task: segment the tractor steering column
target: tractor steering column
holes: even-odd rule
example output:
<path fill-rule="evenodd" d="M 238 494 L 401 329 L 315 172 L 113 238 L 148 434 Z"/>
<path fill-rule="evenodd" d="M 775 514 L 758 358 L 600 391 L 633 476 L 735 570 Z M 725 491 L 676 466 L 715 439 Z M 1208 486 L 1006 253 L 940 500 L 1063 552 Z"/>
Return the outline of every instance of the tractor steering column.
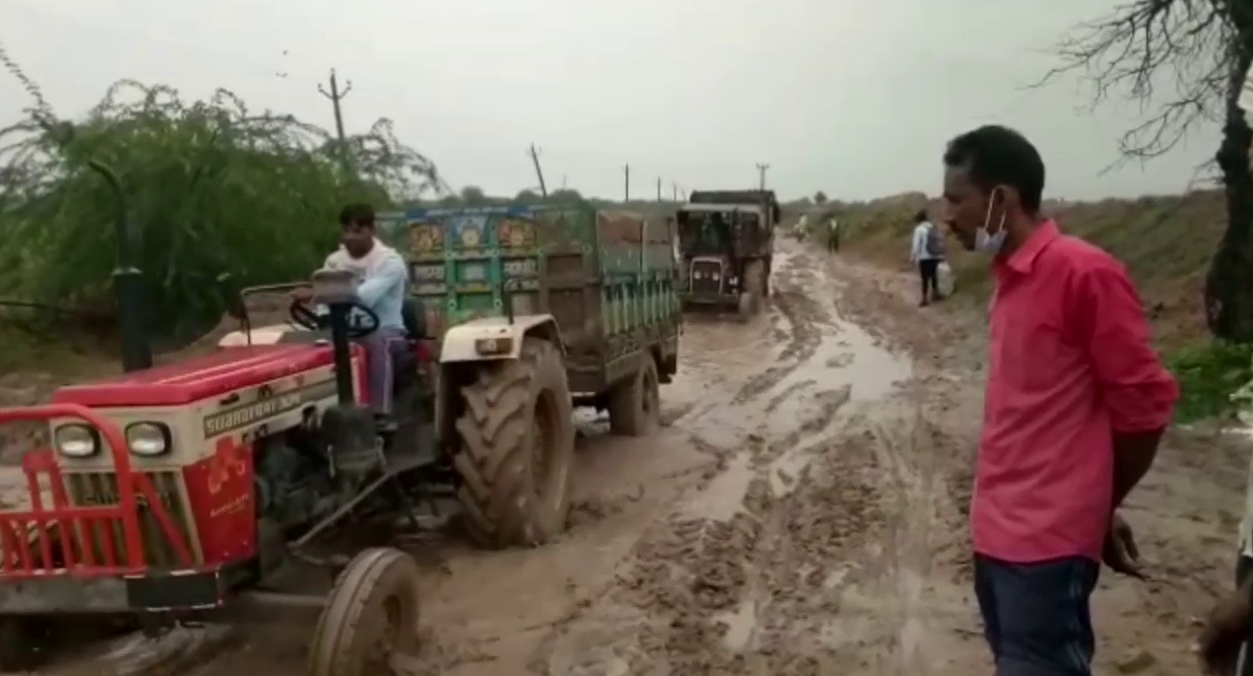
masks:
<path fill-rule="evenodd" d="M 354 388 L 350 343 L 352 339 L 364 337 L 377 331 L 379 324 L 377 313 L 357 300 L 354 275 L 348 270 L 321 269 L 314 273 L 312 279 L 312 302 L 327 307 L 327 313 L 323 315 L 316 312 L 303 303 L 296 301 L 289 308 L 292 321 L 303 328 L 316 331 L 329 329 L 333 351 L 336 386 L 339 403 L 343 405 L 352 405 L 356 403 Z M 360 321 L 351 321 L 356 317 L 362 317 Z"/>

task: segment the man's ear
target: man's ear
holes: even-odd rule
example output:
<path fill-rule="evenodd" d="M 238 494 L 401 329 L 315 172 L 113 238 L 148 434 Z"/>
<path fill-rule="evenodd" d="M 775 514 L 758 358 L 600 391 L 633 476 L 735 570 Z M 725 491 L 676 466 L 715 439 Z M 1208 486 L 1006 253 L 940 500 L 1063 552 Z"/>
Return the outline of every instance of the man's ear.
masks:
<path fill-rule="evenodd" d="M 994 201 L 998 200 L 998 192 L 999 194 L 999 207 L 1007 211 L 1012 211 L 1021 210 L 1021 200 L 1020 195 L 1014 187 L 1007 185 L 999 185 L 994 187 L 994 191 L 992 197 Z"/>

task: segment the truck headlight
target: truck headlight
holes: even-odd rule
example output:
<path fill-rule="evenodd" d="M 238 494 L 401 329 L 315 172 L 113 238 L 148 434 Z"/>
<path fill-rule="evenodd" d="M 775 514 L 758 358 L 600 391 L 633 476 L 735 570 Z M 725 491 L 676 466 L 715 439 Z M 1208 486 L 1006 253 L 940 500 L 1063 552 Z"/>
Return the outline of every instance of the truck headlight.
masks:
<path fill-rule="evenodd" d="M 70 458 L 86 458 L 96 455 L 100 450 L 100 438 L 95 429 L 88 425 L 82 424 L 66 424 L 56 428 L 53 437 L 55 447 L 60 454 Z"/>
<path fill-rule="evenodd" d="M 125 434 L 129 450 L 134 455 L 145 457 L 152 457 L 159 456 L 168 452 L 170 448 L 170 433 L 168 427 L 160 423 L 144 422 L 137 422 L 126 427 Z"/>

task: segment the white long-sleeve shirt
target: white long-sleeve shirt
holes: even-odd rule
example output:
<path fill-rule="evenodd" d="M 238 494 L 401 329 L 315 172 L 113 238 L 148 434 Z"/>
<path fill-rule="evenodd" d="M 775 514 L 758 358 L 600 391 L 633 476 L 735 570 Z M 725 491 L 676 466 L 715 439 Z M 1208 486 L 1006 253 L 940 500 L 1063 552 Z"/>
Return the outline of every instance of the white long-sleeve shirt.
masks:
<path fill-rule="evenodd" d="M 910 258 L 911 262 L 916 262 L 924 260 L 942 259 L 942 256 L 932 254 L 927 251 L 927 243 L 928 235 L 935 226 L 928 221 L 924 221 L 916 226 L 912 235 Z"/>

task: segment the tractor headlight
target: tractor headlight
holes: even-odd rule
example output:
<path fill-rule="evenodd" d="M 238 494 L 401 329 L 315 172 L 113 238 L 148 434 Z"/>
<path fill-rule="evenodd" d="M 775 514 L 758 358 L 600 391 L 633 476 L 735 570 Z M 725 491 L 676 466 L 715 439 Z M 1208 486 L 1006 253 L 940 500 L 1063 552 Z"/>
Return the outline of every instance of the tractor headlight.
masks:
<path fill-rule="evenodd" d="M 162 424 L 149 422 L 138 422 L 127 426 L 125 433 L 127 444 L 130 452 L 135 455 L 145 457 L 152 457 L 159 456 L 168 452 L 170 448 L 170 433 L 168 427 Z"/>
<path fill-rule="evenodd" d="M 60 454 L 69 458 L 86 458 L 96 455 L 100 450 L 100 438 L 95 429 L 90 426 L 82 424 L 66 424 L 56 428 L 53 437 L 55 447 Z"/>

